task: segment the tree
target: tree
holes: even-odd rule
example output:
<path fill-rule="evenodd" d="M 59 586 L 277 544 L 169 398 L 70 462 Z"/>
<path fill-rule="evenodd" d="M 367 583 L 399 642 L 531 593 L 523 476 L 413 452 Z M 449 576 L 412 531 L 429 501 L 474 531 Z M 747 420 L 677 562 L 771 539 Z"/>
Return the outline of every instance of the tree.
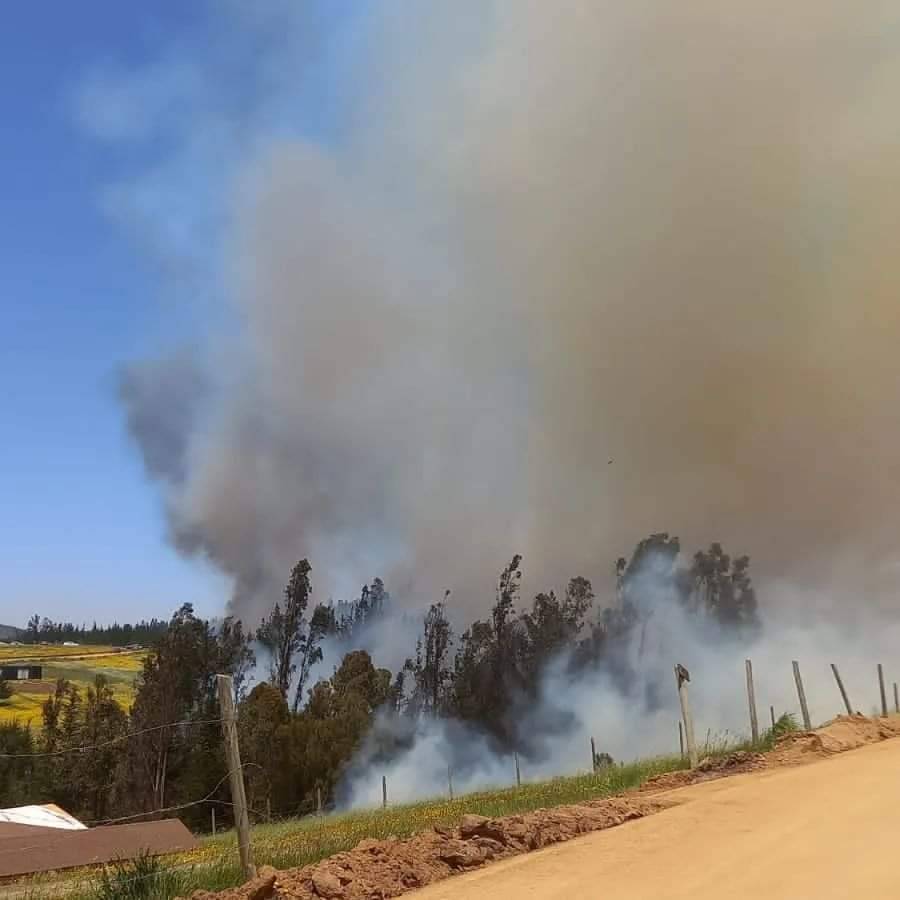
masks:
<path fill-rule="evenodd" d="M 409 668 L 412 672 L 414 683 L 409 709 L 415 714 L 438 716 L 444 709 L 446 691 L 453 674 L 448 662 L 453 632 L 446 614 L 445 603 L 450 594 L 448 589 L 440 602 L 432 604 L 424 620 L 423 634 L 417 643 L 415 662 L 410 661 Z M 403 686 L 401 682 L 397 687 L 402 691 Z"/>
<path fill-rule="evenodd" d="M 14 721 L 0 723 L 0 808 L 20 806 L 34 802 L 38 792 L 35 788 L 36 772 L 36 759 L 33 755 L 38 751 L 33 733 L 28 727 Z"/>
<path fill-rule="evenodd" d="M 268 683 L 260 683 L 255 686 L 246 699 L 238 706 L 238 727 L 242 757 L 242 761 L 246 764 L 245 775 L 248 806 L 252 809 L 261 809 L 265 801 L 271 799 L 279 765 L 278 733 L 290 720 L 287 703 L 275 686 Z"/>
<path fill-rule="evenodd" d="M 128 717 L 116 700 L 110 686 L 103 675 L 97 674 L 93 685 L 87 688 L 79 737 L 84 746 L 97 748 L 75 756 L 75 779 L 80 789 L 82 807 L 88 809 L 93 820 L 100 820 L 107 815 L 111 800 L 110 784 L 123 757 L 121 740 L 128 731 Z"/>
<path fill-rule="evenodd" d="M 371 586 L 364 584 L 361 589 L 359 598 L 346 603 L 339 603 L 334 611 L 333 630 L 336 635 L 346 642 L 351 642 L 375 622 L 384 615 L 389 606 L 390 596 L 381 578 L 375 577 Z"/>
<path fill-rule="evenodd" d="M 295 714 L 302 704 L 303 692 L 313 666 L 322 660 L 323 656 L 321 644 L 326 635 L 330 633 L 334 626 L 334 620 L 333 611 L 329 607 L 319 604 L 314 611 L 307 628 L 301 633 L 298 644 L 299 662 L 297 668 L 298 674 L 292 710 Z"/>
<path fill-rule="evenodd" d="M 58 754 L 43 772 L 44 789 L 52 800 L 67 809 L 81 811 L 84 787 L 78 767 L 79 763 L 78 754 L 67 752 L 85 745 L 83 738 L 82 698 L 77 687 L 66 679 L 59 679 L 56 683 L 53 693 L 45 700 L 42 707 L 44 724 L 42 753 Z"/>
<path fill-rule="evenodd" d="M 533 601 L 532 609 L 521 617 L 526 636 L 524 663 L 527 675 L 529 691 L 533 694 L 537 692 L 541 674 L 548 661 L 568 648 L 574 648 L 584 625 L 584 617 L 592 604 L 594 595 L 590 581 L 581 577 L 570 579 L 563 601 L 559 600 L 554 591 L 538 594 Z"/>
<path fill-rule="evenodd" d="M 224 619 L 218 629 L 219 656 L 222 673 L 227 672 L 232 675 L 235 697 L 235 701 L 239 702 L 244 696 L 247 677 L 255 666 L 256 662 L 255 655 L 249 645 L 249 638 L 244 632 L 242 622 L 230 616 Z"/>
<path fill-rule="evenodd" d="M 28 621 L 27 626 L 27 640 L 31 643 L 37 643 L 39 639 L 40 634 L 41 618 L 38 614 L 34 614 Z"/>
<path fill-rule="evenodd" d="M 316 787 L 320 789 L 326 802 L 332 794 L 344 766 L 352 757 L 369 731 L 377 711 L 389 701 L 391 694 L 391 672 L 375 668 L 368 653 L 357 650 L 347 653 L 331 678 L 317 682 L 311 690 L 309 701 L 301 714 L 290 718 L 277 732 L 277 762 L 270 776 L 284 806 L 296 811 L 314 809 Z"/>
<path fill-rule="evenodd" d="M 211 790 L 221 777 L 221 746 L 216 680 L 216 674 L 233 674 L 247 663 L 246 642 L 238 622 L 232 622 L 228 628 L 217 631 L 207 621 L 196 617 L 191 604 L 185 604 L 173 616 L 165 632 L 146 659 L 137 683 L 131 714 L 132 730 L 139 733 L 128 742 L 128 758 L 123 768 L 122 794 L 133 796 L 133 803 L 147 812 L 168 806 L 171 799 L 193 800 Z M 186 814 L 189 818 L 203 814 L 189 809 Z"/>
<path fill-rule="evenodd" d="M 702 609 L 717 619 L 722 625 L 732 627 L 757 624 L 757 603 L 755 593 L 749 573 L 749 557 L 745 555 L 733 560 L 724 550 L 721 543 L 711 543 L 709 550 L 695 553 L 689 576 L 691 604 L 694 609 Z"/>
<path fill-rule="evenodd" d="M 284 608 L 277 601 L 269 618 L 263 620 L 257 633 L 258 640 L 273 654 L 270 669 L 271 681 L 287 700 L 296 665 L 294 661 L 295 654 L 300 650 L 304 639 L 304 616 L 312 589 L 309 577 L 311 567 L 307 559 L 303 559 L 294 566 L 283 596 Z"/>
<path fill-rule="evenodd" d="M 515 604 L 520 590 L 521 570 L 521 556 L 516 554 L 499 577 L 490 622 L 476 621 L 463 633 L 455 661 L 452 700 L 453 712 L 461 718 L 476 722 L 506 745 L 511 743 L 514 730 L 509 721 L 513 696 L 525 686 L 520 667 L 524 646 L 522 622 L 515 617 Z"/>

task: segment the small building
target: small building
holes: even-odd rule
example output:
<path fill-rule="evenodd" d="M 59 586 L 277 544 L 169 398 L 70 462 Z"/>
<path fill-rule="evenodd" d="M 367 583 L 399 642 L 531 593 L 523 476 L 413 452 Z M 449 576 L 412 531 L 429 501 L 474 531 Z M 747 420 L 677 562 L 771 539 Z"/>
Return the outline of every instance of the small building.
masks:
<path fill-rule="evenodd" d="M 146 855 L 157 855 L 189 851 L 199 847 L 198 841 L 178 819 L 169 819 L 89 828 L 57 806 L 47 805 L 0 810 L 0 880 L 43 872 L 100 865 Z"/>
<path fill-rule="evenodd" d="M 42 667 L 41 665 L 26 663 L 5 662 L 0 668 L 0 680 L 13 681 L 41 680 L 43 676 Z"/>

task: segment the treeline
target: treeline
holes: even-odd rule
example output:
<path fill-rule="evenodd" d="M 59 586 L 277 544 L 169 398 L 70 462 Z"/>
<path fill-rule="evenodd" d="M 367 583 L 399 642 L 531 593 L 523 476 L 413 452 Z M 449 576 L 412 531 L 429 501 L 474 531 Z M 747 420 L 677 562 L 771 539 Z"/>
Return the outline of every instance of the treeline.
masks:
<path fill-rule="evenodd" d="M 66 641 L 89 645 L 124 646 L 132 644 L 150 645 L 164 634 L 167 628 L 167 622 L 155 618 L 132 625 L 115 623 L 108 626 L 99 626 L 95 621 L 89 629 L 86 625 L 78 626 L 70 622 L 54 622 L 48 618 L 35 614 L 28 621 L 24 639 L 26 643 L 61 643 Z"/>
<path fill-rule="evenodd" d="M 575 679 L 586 669 L 604 668 L 626 683 L 639 659 L 643 632 L 662 605 L 676 605 L 698 624 L 712 620 L 731 630 L 755 627 L 756 601 L 746 557 L 730 558 L 717 543 L 682 565 L 678 540 L 660 533 L 640 543 L 630 558 L 617 561 L 614 602 L 594 613 L 594 589 L 585 577 L 572 578 L 563 593 L 541 592 L 525 605 L 521 597 L 522 559 L 515 555 L 498 579 L 489 616 L 468 625 L 457 639 L 447 611 L 449 592 L 427 610 L 416 647 L 398 673 L 376 668 L 363 646 L 369 626 L 389 613 L 390 597 L 378 578 L 350 604 L 312 604 L 311 564 L 304 559 L 294 567 L 282 596 L 252 635 L 232 617 L 214 625 L 197 617 L 188 604 L 176 612 L 156 641 L 138 678 L 133 706 L 126 714 L 101 677 L 84 694 L 63 680 L 44 704 L 44 727 L 39 734 L 17 725 L 0 726 L 0 754 L 46 753 L 54 756 L 0 758 L 0 806 L 52 801 L 90 821 L 178 809 L 178 815 L 197 830 L 208 827 L 210 806 L 216 804 L 219 821 L 229 821 L 230 809 L 215 682 L 217 672 L 233 675 L 249 805 L 255 817 L 301 814 L 333 802 L 343 773 L 370 730 L 376 713 L 409 721 L 422 716 L 455 718 L 478 726 L 500 749 L 525 746 L 516 731 L 517 712 L 536 699 L 546 667 L 552 659 Z M 325 644 L 340 648 L 341 659 L 330 676 L 310 684 Z M 379 757 L 390 758 L 393 738 L 386 738 Z M 402 733 L 403 729 L 379 729 L 379 734 Z M 259 682 L 248 691 L 251 672 Z"/>

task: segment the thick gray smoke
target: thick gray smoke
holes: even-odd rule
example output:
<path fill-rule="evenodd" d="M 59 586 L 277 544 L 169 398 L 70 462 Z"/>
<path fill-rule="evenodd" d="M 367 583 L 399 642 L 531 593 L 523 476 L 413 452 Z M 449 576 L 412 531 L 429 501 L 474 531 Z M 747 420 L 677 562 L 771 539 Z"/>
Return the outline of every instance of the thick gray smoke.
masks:
<path fill-rule="evenodd" d="M 716 540 L 753 557 L 756 578 L 830 587 L 806 597 L 818 606 L 891 605 L 897 586 L 895 543 L 900 523 L 900 418 L 894 413 L 900 380 L 900 271 L 894 246 L 900 223 L 900 141 L 895 112 L 900 92 L 900 12 L 894 3 L 803 0 L 794 4 L 583 0 L 450 0 L 425 4 L 380 2 L 359 32 L 353 92 L 328 94 L 350 112 L 338 138 L 315 142 L 262 135 L 235 188 L 223 276 L 235 329 L 201 356 L 205 400 L 197 410 L 145 367 L 134 367 L 122 396 L 151 473 L 162 480 L 174 540 L 187 552 L 205 554 L 235 579 L 236 612 L 252 619 L 271 603 L 299 555 L 312 559 L 318 596 L 347 595 L 379 572 L 397 598 L 431 599 L 447 586 L 467 612 L 482 611 L 496 573 L 515 550 L 544 586 L 578 573 L 601 581 L 615 558 L 652 530 L 671 529 L 690 547 Z M 289 46 L 300 15 L 287 4 L 278 31 Z M 274 53 L 263 84 L 289 78 Z"/>

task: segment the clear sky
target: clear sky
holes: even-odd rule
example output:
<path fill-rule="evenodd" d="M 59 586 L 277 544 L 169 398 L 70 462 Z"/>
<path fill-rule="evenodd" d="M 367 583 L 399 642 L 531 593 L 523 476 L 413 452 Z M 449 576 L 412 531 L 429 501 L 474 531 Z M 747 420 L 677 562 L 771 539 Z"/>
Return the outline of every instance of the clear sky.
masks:
<path fill-rule="evenodd" d="M 187 600 L 209 615 L 222 609 L 230 586 L 201 562 L 181 560 L 167 544 L 159 492 L 146 480 L 138 454 L 128 439 L 115 393 L 119 367 L 174 341 L 190 346 L 204 304 L 215 291 L 218 243 L 229 182 L 251 144 L 276 131 L 298 129 L 327 138 L 334 129 L 327 90 L 364 3 L 271 3 L 89 0 L 71 4 L 40 0 L 5 4 L 0 35 L 0 198 L 0 382 L 3 386 L 0 433 L 0 622 L 22 625 L 31 613 L 88 622 L 164 616 Z M 271 84 L 269 64 L 275 52 L 296 61 L 298 80 Z"/>

